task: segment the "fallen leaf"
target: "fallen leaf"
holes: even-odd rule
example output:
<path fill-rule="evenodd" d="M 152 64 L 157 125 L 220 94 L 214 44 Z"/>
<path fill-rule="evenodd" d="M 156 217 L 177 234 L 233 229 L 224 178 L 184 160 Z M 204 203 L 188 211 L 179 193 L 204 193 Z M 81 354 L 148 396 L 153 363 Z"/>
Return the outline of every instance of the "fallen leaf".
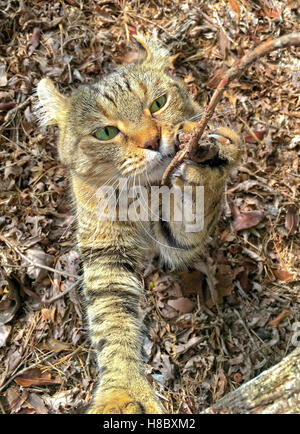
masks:
<path fill-rule="evenodd" d="M 61 351 L 67 351 L 71 349 L 71 345 L 68 343 L 57 340 L 53 338 L 49 338 L 47 341 L 47 350 L 50 350 L 56 353 L 60 352 Z"/>
<path fill-rule="evenodd" d="M 32 56 L 31 55 L 38 46 L 40 42 L 40 29 L 39 27 L 35 27 L 33 30 L 33 32 L 31 40 L 31 44 L 29 47 L 28 52 L 28 56 Z"/>
<path fill-rule="evenodd" d="M 22 375 L 15 378 L 15 382 L 19 385 L 25 387 L 31 386 L 33 385 L 37 386 L 38 385 L 43 385 L 55 384 L 59 383 L 55 380 L 51 379 L 51 374 L 46 372 L 42 373 L 42 371 L 38 368 L 32 368 Z"/>
<path fill-rule="evenodd" d="M 181 297 L 173 300 L 168 300 L 168 304 L 175 309 L 181 313 L 188 313 L 192 312 L 196 304 L 189 299 L 184 297 Z"/>
<path fill-rule="evenodd" d="M 6 395 L 10 410 L 11 413 L 18 413 L 26 400 L 28 396 L 28 393 L 25 389 L 22 394 L 21 393 L 20 395 L 15 386 L 11 386 L 8 390 Z"/>
<path fill-rule="evenodd" d="M 288 282 L 293 280 L 293 275 L 291 274 L 286 270 L 271 269 L 276 277 L 280 280 L 284 282 Z"/>
<path fill-rule="evenodd" d="M 0 103 L 0 111 L 8 111 L 12 108 L 16 106 L 17 103 L 14 101 L 10 101 L 6 102 Z"/>
<path fill-rule="evenodd" d="M 224 394 L 227 383 L 227 378 L 223 370 L 224 369 L 220 369 L 216 377 L 215 385 L 216 393 L 215 391 L 214 401 L 218 401 Z"/>
<path fill-rule="evenodd" d="M 7 85 L 7 80 L 6 67 L 4 63 L 0 63 L 0 87 L 3 87 Z"/>
<path fill-rule="evenodd" d="M 33 262 L 37 264 L 43 265 L 51 267 L 53 265 L 54 259 L 53 255 L 46 254 L 40 246 L 37 245 L 34 247 L 26 250 L 25 256 Z M 48 272 L 46 269 L 33 265 L 29 265 L 26 260 L 22 260 L 22 264 L 27 267 L 27 273 L 30 278 L 35 280 L 38 282 L 42 280 L 47 276 Z"/>
<path fill-rule="evenodd" d="M 32 407 L 34 407 L 35 410 L 37 414 L 48 414 L 48 411 L 45 405 L 43 400 L 40 396 L 35 393 L 30 393 L 29 398 L 28 396 L 28 401 Z"/>
<path fill-rule="evenodd" d="M 206 84 L 207 87 L 211 89 L 213 89 L 217 87 L 220 82 L 223 78 L 225 74 L 225 70 L 221 68 L 220 68 L 215 71 L 213 76 L 210 78 Z"/>
<path fill-rule="evenodd" d="M 231 9 L 239 15 L 240 15 L 240 6 L 238 1 L 236 0 L 229 0 L 229 5 Z"/>
<path fill-rule="evenodd" d="M 4 325 L 0 325 L 0 348 L 5 346 L 6 344 L 7 339 L 11 331 L 12 327 L 10 326 Z"/>
<path fill-rule="evenodd" d="M 285 318 L 291 314 L 291 312 L 287 311 L 282 311 L 279 315 L 269 322 L 268 325 L 272 327 L 278 327 L 278 326 Z"/>
<path fill-rule="evenodd" d="M 288 208 L 286 215 L 285 222 L 285 227 L 288 233 L 288 235 L 294 235 L 295 231 L 296 231 L 299 224 L 299 215 L 298 208 L 294 205 L 290 205 Z"/>
<path fill-rule="evenodd" d="M 186 344 L 180 344 L 175 347 L 176 353 L 176 355 L 179 355 L 184 353 L 194 346 L 198 344 L 201 340 L 201 337 L 195 336 L 196 337 L 192 337 Z"/>
<path fill-rule="evenodd" d="M 253 131 L 254 134 L 249 133 L 245 133 L 243 136 L 245 141 L 249 143 L 256 143 L 258 141 L 262 140 L 264 136 L 265 132 L 266 131 Z"/>
<path fill-rule="evenodd" d="M 238 215 L 235 219 L 233 223 L 233 228 L 235 232 L 253 227 L 257 225 L 264 217 L 264 213 L 261 209 L 256 211 L 251 211 L 246 213 L 242 213 Z"/>
<path fill-rule="evenodd" d="M 219 49 L 223 59 L 226 59 L 227 53 L 230 47 L 229 39 L 228 38 L 225 32 L 221 29 L 220 28 L 219 35 Z"/>
<path fill-rule="evenodd" d="M 183 291 L 183 295 L 198 294 L 201 292 L 203 283 L 204 276 L 202 272 L 198 270 L 195 270 L 191 272 L 187 271 L 179 273 L 180 281 L 181 286 Z"/>

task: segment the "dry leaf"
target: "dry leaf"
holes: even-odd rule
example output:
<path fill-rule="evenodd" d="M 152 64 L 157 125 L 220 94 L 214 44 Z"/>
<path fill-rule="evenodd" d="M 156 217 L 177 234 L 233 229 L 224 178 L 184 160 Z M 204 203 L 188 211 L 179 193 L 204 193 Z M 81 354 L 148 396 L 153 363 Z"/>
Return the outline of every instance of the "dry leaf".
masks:
<path fill-rule="evenodd" d="M 181 313 L 188 313 L 192 312 L 196 304 L 189 299 L 184 297 L 181 297 L 173 300 L 168 300 L 168 304 L 173 308 L 180 312 Z"/>
<path fill-rule="evenodd" d="M 47 350 L 50 350 L 56 353 L 60 352 L 61 351 L 67 351 L 71 349 L 71 345 L 68 343 L 57 340 L 53 338 L 49 338 L 47 342 Z"/>
<path fill-rule="evenodd" d="M 227 0 L 229 1 L 229 5 L 231 9 L 239 15 L 240 15 L 240 6 L 238 0 Z"/>
<path fill-rule="evenodd" d="M 235 219 L 233 223 L 233 228 L 235 232 L 253 227 L 257 225 L 263 218 L 265 213 L 261 210 L 256 210 L 258 211 L 253 211 L 239 214 Z"/>
<path fill-rule="evenodd" d="M 293 280 L 294 279 L 292 274 L 291 274 L 286 270 L 271 269 L 276 277 L 280 280 L 284 282 L 288 282 Z"/>
<path fill-rule="evenodd" d="M 0 87 L 3 87 L 7 85 L 7 80 L 6 67 L 4 63 L 0 63 Z"/>
<path fill-rule="evenodd" d="M 184 295 L 197 294 L 201 293 L 203 282 L 204 276 L 202 272 L 198 270 L 191 271 L 193 272 L 187 271 L 179 273 L 180 278 L 180 282 L 183 292 Z"/>
<path fill-rule="evenodd" d="M 28 401 L 31 406 L 34 407 L 36 413 L 39 414 L 47 414 L 49 413 L 45 405 L 43 400 L 40 396 L 35 393 L 30 393 L 29 398 L 28 396 Z"/>
<path fill-rule="evenodd" d="M 221 29 L 220 28 L 219 35 L 219 46 L 220 52 L 224 60 L 225 58 L 226 60 L 228 49 L 229 51 L 230 45 L 230 44 L 227 36 L 225 32 Z"/>
<path fill-rule="evenodd" d="M 245 133 L 243 136 L 245 141 L 249 143 L 256 143 L 259 139 L 259 141 L 262 140 L 265 134 L 265 131 L 254 131 L 252 132 L 256 135 L 254 136 L 253 134 L 249 133 Z"/>
<path fill-rule="evenodd" d="M 17 103 L 14 101 L 10 101 L 6 102 L 0 103 L 0 111 L 8 111 L 12 108 L 16 106 Z"/>
<path fill-rule="evenodd" d="M 278 327 L 278 326 L 285 318 L 291 314 L 291 312 L 287 311 L 282 311 L 278 316 L 268 323 L 269 326 L 274 327 Z"/>
<path fill-rule="evenodd" d="M 20 385 L 24 387 L 35 385 L 35 386 L 40 385 L 58 384 L 57 380 L 55 380 L 51 379 L 51 374 L 46 372 L 42 373 L 42 371 L 38 368 L 32 368 L 27 371 L 27 372 L 20 376 L 15 378 L 15 382 Z"/>
<path fill-rule="evenodd" d="M 288 233 L 288 235 L 294 235 L 295 231 L 296 231 L 299 224 L 299 215 L 298 208 L 294 205 L 290 205 L 288 208 L 285 220 L 285 227 Z"/>
<path fill-rule="evenodd" d="M 10 326 L 4 325 L 0 325 L 0 348 L 5 346 L 6 344 L 7 339 L 11 331 L 12 327 Z"/>
<path fill-rule="evenodd" d="M 38 46 L 40 42 L 40 29 L 39 27 L 35 27 L 33 30 L 33 32 L 31 40 L 31 44 L 29 47 L 28 52 L 28 56 L 32 56 L 31 55 Z"/>
<path fill-rule="evenodd" d="M 25 255 L 29 259 L 34 262 L 34 263 L 51 267 L 53 265 L 54 259 L 53 255 L 46 254 L 40 246 L 37 245 L 34 247 L 26 250 Z M 48 272 L 47 270 L 37 266 L 29 265 L 27 261 L 23 260 L 22 264 L 27 267 L 27 273 L 30 278 L 35 280 L 38 282 L 42 280 L 47 276 Z"/>
<path fill-rule="evenodd" d="M 184 353 L 196 345 L 201 341 L 201 337 L 195 336 L 194 336 L 185 344 L 180 344 L 175 347 L 176 351 L 176 355 L 179 355 Z"/>

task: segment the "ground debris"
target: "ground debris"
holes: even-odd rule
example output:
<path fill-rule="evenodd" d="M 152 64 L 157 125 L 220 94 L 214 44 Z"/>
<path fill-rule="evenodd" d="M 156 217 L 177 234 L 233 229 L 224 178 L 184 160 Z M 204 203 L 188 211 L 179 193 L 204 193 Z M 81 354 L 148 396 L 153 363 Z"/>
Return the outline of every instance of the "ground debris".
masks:
<path fill-rule="evenodd" d="M 297 2 L 235 1 L 172 1 L 122 2 L 71 1 L 63 2 L 9 2 L 0 0 L 0 171 L 0 258 L 2 270 L 0 289 L 0 318 L 3 313 L 1 302 L 11 306 L 0 326 L 0 399 L 6 413 L 81 413 L 90 403 L 97 373 L 93 350 L 87 344 L 84 304 L 75 287 L 68 292 L 80 272 L 80 262 L 75 248 L 74 225 L 69 197 L 68 172 L 58 161 L 56 128 L 40 131 L 35 120 L 32 95 L 40 78 L 48 76 L 67 94 L 83 83 L 91 83 L 120 64 L 137 60 L 129 37 L 139 31 L 155 31 L 171 52 L 170 72 L 183 80 L 193 96 L 202 106 L 206 106 L 223 73 L 239 58 L 264 40 L 300 30 Z M 232 171 L 217 232 L 207 251 L 207 263 L 183 273 L 168 272 L 162 269 L 155 258 L 145 259 L 145 293 L 143 311 L 151 325 L 151 343 L 145 341 L 145 351 L 148 357 L 149 378 L 170 413 L 198 413 L 213 404 L 227 393 L 279 361 L 298 344 L 295 336 L 300 319 L 299 274 L 300 255 L 299 228 L 299 82 L 299 49 L 275 52 L 249 68 L 239 81 L 234 81 L 227 90 L 211 121 L 211 129 L 223 125 L 233 128 L 244 138 L 243 153 L 240 166 Z M 219 303 L 218 310 L 212 301 L 206 271 L 215 269 L 215 288 Z M 15 282 L 15 292 L 10 292 L 8 282 Z"/>

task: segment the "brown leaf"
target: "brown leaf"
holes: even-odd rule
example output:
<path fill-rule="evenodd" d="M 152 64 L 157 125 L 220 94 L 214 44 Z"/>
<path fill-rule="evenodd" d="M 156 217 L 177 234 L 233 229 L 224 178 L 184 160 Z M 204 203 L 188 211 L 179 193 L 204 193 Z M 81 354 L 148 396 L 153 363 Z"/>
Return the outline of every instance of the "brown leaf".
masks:
<path fill-rule="evenodd" d="M 239 15 L 240 15 L 240 6 L 238 0 L 227 0 L 229 1 L 229 5 L 231 9 Z"/>
<path fill-rule="evenodd" d="M 34 393 L 31 393 L 29 396 L 28 401 L 32 407 L 34 407 L 35 410 L 37 414 L 48 414 L 48 411 L 41 397 Z"/>
<path fill-rule="evenodd" d="M 272 327 L 278 327 L 279 324 L 287 317 L 292 313 L 288 311 L 282 311 L 279 315 L 269 322 L 268 325 Z"/>
<path fill-rule="evenodd" d="M 201 341 L 201 337 L 195 336 L 194 336 L 185 344 L 180 344 L 175 347 L 176 353 L 176 355 L 179 355 L 184 353 L 196 345 Z"/>
<path fill-rule="evenodd" d="M 213 89 L 217 87 L 220 82 L 223 78 L 225 74 L 225 73 L 224 69 L 220 68 L 215 71 L 213 76 L 209 79 L 207 83 L 206 82 L 207 87 Z"/>
<path fill-rule="evenodd" d="M 203 283 L 204 276 L 202 272 L 198 270 L 193 270 L 195 271 L 189 272 L 190 271 L 182 272 L 179 275 L 181 280 L 180 281 L 181 286 L 183 290 L 183 295 L 198 294 L 201 292 Z"/>
<path fill-rule="evenodd" d="M 168 304 L 175 309 L 181 313 L 188 313 L 192 312 L 196 304 L 187 298 L 181 297 L 174 300 L 168 300 Z"/>
<path fill-rule="evenodd" d="M 0 348 L 5 346 L 6 344 L 7 339 L 11 331 L 12 327 L 10 326 L 4 325 L 0 325 Z"/>
<path fill-rule="evenodd" d="M 276 277 L 280 280 L 286 282 L 292 281 L 293 279 L 293 275 L 291 274 L 286 270 L 271 269 Z"/>
<path fill-rule="evenodd" d="M 256 210 L 258 211 L 253 211 L 239 214 L 235 219 L 233 223 L 233 228 L 235 232 L 253 227 L 257 225 L 263 218 L 265 213 L 261 210 Z"/>
<path fill-rule="evenodd" d="M 7 85 L 7 78 L 6 67 L 4 63 L 0 63 L 0 87 L 3 87 Z"/>
<path fill-rule="evenodd" d="M 32 261 L 37 264 L 43 265 L 51 267 L 53 265 L 54 259 L 53 255 L 46 254 L 40 246 L 36 244 L 36 246 L 26 250 L 25 256 Z M 27 273 L 30 278 L 35 280 L 38 282 L 43 280 L 47 276 L 48 272 L 46 269 L 36 266 L 32 265 L 28 265 L 28 261 L 22 260 L 22 262 L 27 268 Z M 30 222 L 29 218 L 27 222 Z"/>
<path fill-rule="evenodd" d="M 245 141 L 249 143 L 256 143 L 258 141 L 262 140 L 265 134 L 265 131 L 253 131 L 254 134 L 249 133 L 245 133 L 243 136 Z"/>
<path fill-rule="evenodd" d="M 220 28 L 219 37 L 219 46 L 220 52 L 224 60 L 226 58 L 228 50 L 229 50 L 230 46 L 230 44 L 227 36 L 225 32 L 221 29 Z"/>
<path fill-rule="evenodd" d="M 55 352 L 56 353 L 60 352 L 61 351 L 67 351 L 71 349 L 71 345 L 68 343 L 57 340 L 53 338 L 49 338 L 47 342 L 47 350 L 50 350 Z"/>
<path fill-rule="evenodd" d="M 224 394 L 227 383 L 227 378 L 223 370 L 224 369 L 220 369 L 216 377 L 216 381 L 215 385 L 216 393 L 215 391 L 214 401 L 218 401 Z"/>
<path fill-rule="evenodd" d="M 15 377 L 15 382 L 21 386 L 26 387 L 34 385 L 42 385 L 57 384 L 56 380 L 51 379 L 51 374 L 46 372 L 42 373 L 40 369 L 38 368 L 32 368 L 22 375 L 16 378 Z"/>
<path fill-rule="evenodd" d="M 14 101 L 10 101 L 6 102 L 0 103 L 0 111 L 8 111 L 12 108 L 16 106 L 17 103 Z"/>
<path fill-rule="evenodd" d="M 288 235 L 294 235 L 295 231 L 296 231 L 299 224 L 299 213 L 297 207 L 293 204 L 289 206 L 286 214 L 285 223 L 285 227 L 288 233 Z"/>
<path fill-rule="evenodd" d="M 40 42 L 40 29 L 39 27 L 35 27 L 33 30 L 33 32 L 31 40 L 31 44 L 29 47 L 28 52 L 28 56 L 32 56 L 31 55 L 38 46 Z"/>

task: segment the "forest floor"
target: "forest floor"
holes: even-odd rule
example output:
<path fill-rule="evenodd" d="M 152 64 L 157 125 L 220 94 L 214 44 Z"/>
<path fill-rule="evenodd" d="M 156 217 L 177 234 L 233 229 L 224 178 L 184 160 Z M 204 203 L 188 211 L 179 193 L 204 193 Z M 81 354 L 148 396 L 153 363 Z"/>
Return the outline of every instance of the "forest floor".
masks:
<path fill-rule="evenodd" d="M 196 100 L 203 106 L 207 104 L 222 75 L 235 61 L 262 41 L 300 30 L 300 14 L 297 0 L 222 0 L 203 1 L 187 0 L 125 1 L 59 0 L 54 2 L 0 0 L 0 262 L 0 413 L 77 413 L 85 411 L 90 402 L 97 373 L 94 355 L 87 338 L 84 303 L 74 284 L 81 267 L 75 245 L 73 217 L 69 199 L 68 171 L 57 159 L 57 129 L 52 127 L 42 131 L 37 124 L 33 111 L 34 90 L 41 77 L 49 76 L 66 95 L 82 83 L 91 82 L 134 58 L 130 36 L 138 31 L 157 31 L 158 37 L 169 49 L 173 58 L 171 73 L 183 80 Z M 153 339 L 144 345 L 148 357 L 148 377 L 170 413 L 196 414 L 216 402 L 223 396 L 278 362 L 299 344 L 300 314 L 299 168 L 300 122 L 300 49 L 293 48 L 273 53 L 251 66 L 239 80 L 232 83 L 218 107 L 213 122 L 217 125 L 229 125 L 244 137 L 243 154 L 240 166 L 233 170 L 227 187 L 225 204 L 215 237 L 208 248 L 206 262 L 215 271 L 218 308 L 213 304 L 207 288 L 203 264 L 195 264 L 194 272 L 176 273 L 160 269 L 155 259 L 145 259 L 145 293 L 143 304 Z"/>

